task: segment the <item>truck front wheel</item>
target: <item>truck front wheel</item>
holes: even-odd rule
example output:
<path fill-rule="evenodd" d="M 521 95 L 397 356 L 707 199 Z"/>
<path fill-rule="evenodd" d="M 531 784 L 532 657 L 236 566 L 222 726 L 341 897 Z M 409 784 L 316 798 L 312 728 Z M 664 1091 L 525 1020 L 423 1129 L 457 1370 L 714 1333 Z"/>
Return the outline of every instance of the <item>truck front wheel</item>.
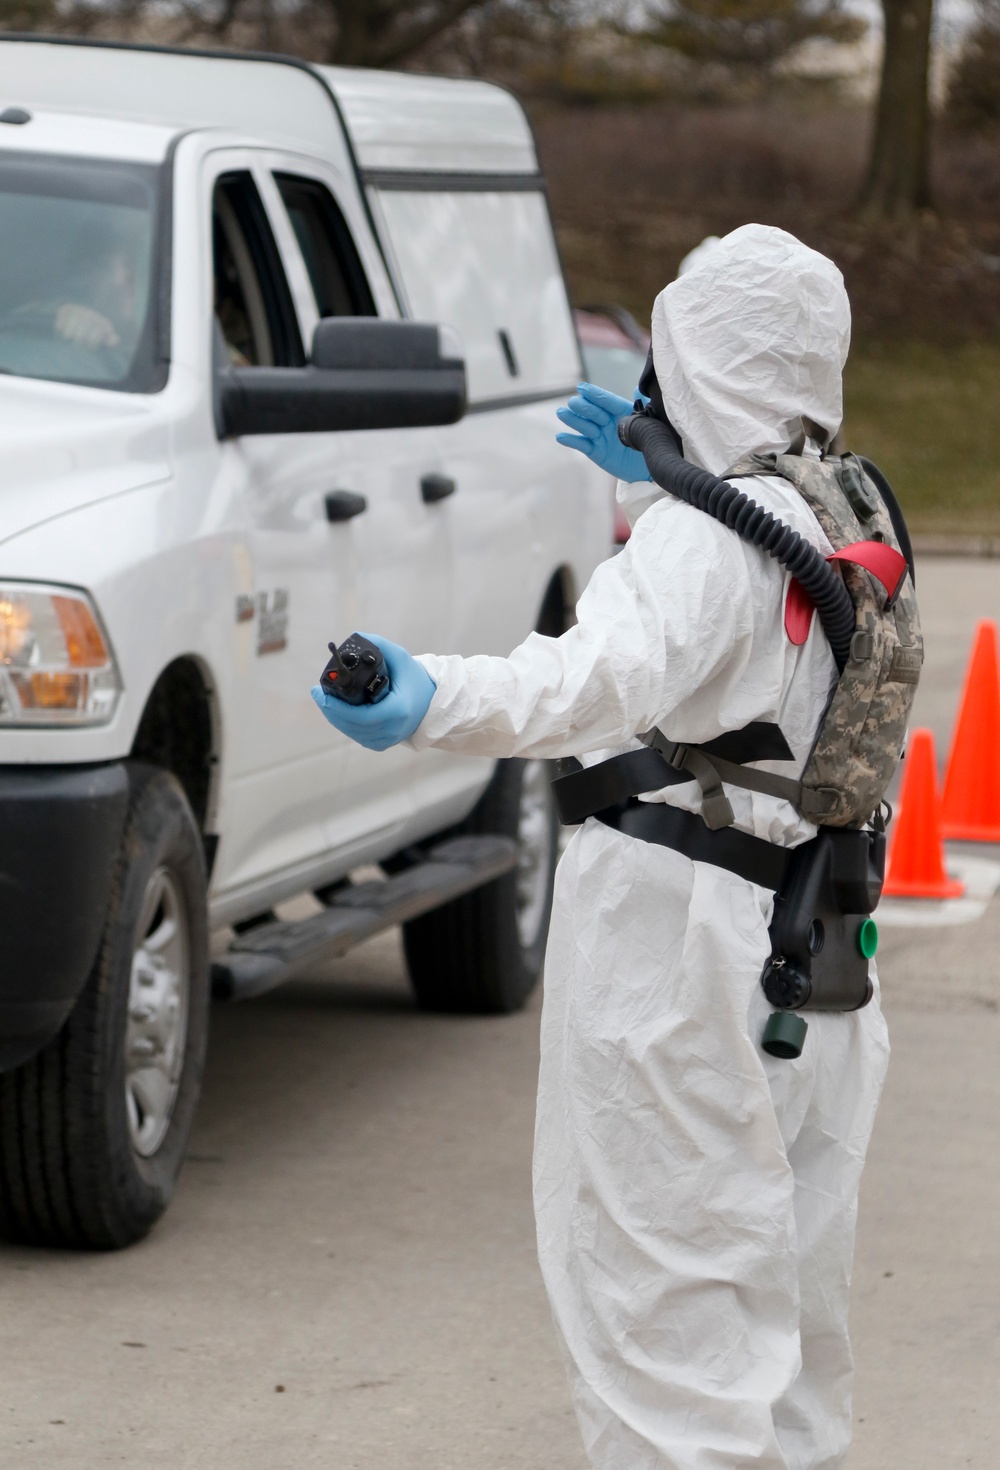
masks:
<path fill-rule="evenodd" d="M 460 832 L 474 834 L 492 833 L 516 838 L 519 848 L 518 866 L 508 874 L 403 926 L 404 946 L 410 978 L 419 1004 L 428 1010 L 481 1014 L 501 1014 L 516 1011 L 525 1004 L 541 973 L 551 908 L 555 867 L 558 855 L 558 820 L 551 788 L 549 763 L 537 760 L 501 760 L 486 792 Z"/>
<path fill-rule="evenodd" d="M 140 1239 L 167 1208 L 179 1174 L 199 1092 L 207 1037 L 209 984 L 205 865 L 200 834 L 181 786 L 170 774 L 150 766 L 130 766 L 130 803 L 98 957 L 84 991 L 60 1033 L 40 1055 L 0 1079 L 0 1233 L 8 1240 L 40 1245 L 101 1249 L 120 1248 Z"/>

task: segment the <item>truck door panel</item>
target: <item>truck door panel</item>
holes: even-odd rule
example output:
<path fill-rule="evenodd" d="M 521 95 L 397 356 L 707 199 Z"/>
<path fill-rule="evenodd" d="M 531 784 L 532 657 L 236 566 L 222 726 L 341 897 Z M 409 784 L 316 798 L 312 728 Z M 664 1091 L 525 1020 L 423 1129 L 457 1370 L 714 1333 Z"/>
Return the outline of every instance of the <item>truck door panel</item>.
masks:
<path fill-rule="evenodd" d="M 349 766 L 353 748 L 323 721 L 309 699 L 333 627 L 350 616 L 352 558 L 335 554 L 338 529 L 327 522 L 323 496 L 333 470 L 326 453 L 306 435 L 250 436 L 220 445 L 224 472 L 240 482 L 244 503 L 249 589 L 232 613 L 243 657 L 250 647 L 249 675 L 226 732 L 226 757 L 232 774 L 226 840 L 219 855 L 221 888 L 251 882 L 287 867 L 321 861 L 329 846 L 328 826 L 350 786 Z M 237 364 L 295 366 L 304 360 L 301 337 L 281 261 L 253 173 L 252 154 L 216 155 L 210 184 L 215 318 L 218 349 Z"/>
<path fill-rule="evenodd" d="M 450 648 L 454 570 L 448 502 L 427 504 L 421 490 L 422 478 L 442 471 L 442 442 L 438 428 L 308 435 L 314 450 L 327 467 L 326 493 L 345 491 L 364 498 L 366 509 L 348 521 L 331 526 L 337 559 L 346 562 L 344 585 L 350 588 L 349 607 L 343 621 L 329 620 L 327 637 L 338 641 L 355 629 L 378 632 L 416 651 Z M 289 264 L 289 279 L 309 282 L 304 300 L 296 300 L 305 334 L 321 316 L 375 314 L 375 300 L 340 204 L 343 194 L 331 172 L 271 153 L 267 155 L 275 212 L 282 211 L 287 226 L 279 238 Z M 355 806 L 407 818 L 421 805 L 421 774 L 432 764 L 405 745 L 380 754 L 355 746 L 350 753 L 350 789 L 330 827 L 331 843 L 336 841 Z M 301 271 L 290 266 L 295 254 L 301 259 Z"/>

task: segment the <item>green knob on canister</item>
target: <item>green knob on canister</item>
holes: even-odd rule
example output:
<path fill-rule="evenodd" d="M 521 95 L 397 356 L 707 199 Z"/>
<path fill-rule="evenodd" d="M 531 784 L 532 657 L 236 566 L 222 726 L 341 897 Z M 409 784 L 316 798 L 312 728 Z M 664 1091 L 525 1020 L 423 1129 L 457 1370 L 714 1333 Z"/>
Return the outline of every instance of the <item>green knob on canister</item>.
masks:
<path fill-rule="evenodd" d="M 858 934 L 858 946 L 863 957 L 869 960 L 873 958 L 876 952 L 878 944 L 878 933 L 877 926 L 873 919 L 867 917 L 861 925 Z"/>
<path fill-rule="evenodd" d="M 761 1043 L 764 1051 L 775 1058 L 794 1059 L 801 1055 L 809 1024 L 798 1014 L 792 1011 L 777 1011 L 771 1015 L 765 1027 Z"/>

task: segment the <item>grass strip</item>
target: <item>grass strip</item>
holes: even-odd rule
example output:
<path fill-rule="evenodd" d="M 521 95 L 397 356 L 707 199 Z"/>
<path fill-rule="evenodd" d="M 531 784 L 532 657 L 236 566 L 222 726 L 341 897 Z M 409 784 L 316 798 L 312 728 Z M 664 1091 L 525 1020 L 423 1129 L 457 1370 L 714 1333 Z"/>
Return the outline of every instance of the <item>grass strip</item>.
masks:
<path fill-rule="evenodd" d="M 992 534 L 1000 532 L 1000 344 L 974 342 L 954 347 L 939 347 L 923 342 L 880 342 L 853 346 L 845 375 L 845 446 L 872 458 L 885 472 L 902 503 L 912 530 L 931 533 Z"/>

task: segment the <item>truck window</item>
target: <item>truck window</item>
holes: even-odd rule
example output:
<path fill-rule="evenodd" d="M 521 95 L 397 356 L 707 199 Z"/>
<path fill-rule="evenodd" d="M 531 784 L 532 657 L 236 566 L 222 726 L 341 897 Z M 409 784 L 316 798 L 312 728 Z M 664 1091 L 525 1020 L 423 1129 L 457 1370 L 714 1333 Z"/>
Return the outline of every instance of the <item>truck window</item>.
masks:
<path fill-rule="evenodd" d="M 212 213 L 214 288 L 214 310 L 232 364 L 238 366 L 302 366 L 304 357 L 289 288 L 259 194 L 250 172 L 240 171 L 220 176 L 214 187 Z"/>
<path fill-rule="evenodd" d="M 154 313 L 157 294 L 151 288 L 156 272 L 159 169 L 125 162 L 62 159 L 30 154 L 6 154 L 0 162 L 0 373 L 134 392 L 152 392 L 164 385 L 167 365 L 157 359 Z"/>
<path fill-rule="evenodd" d="M 319 181 L 292 174 L 277 173 L 274 178 L 297 239 L 311 283 L 319 316 L 372 316 L 377 314 L 371 291 L 347 224 L 329 190 Z"/>
<path fill-rule="evenodd" d="M 471 401 L 567 391 L 579 380 L 580 364 L 575 332 L 544 196 L 539 190 L 465 190 L 448 193 L 424 188 L 408 190 L 403 182 L 373 189 L 374 202 L 385 223 L 411 313 L 417 319 L 454 325 L 464 341 Z"/>

